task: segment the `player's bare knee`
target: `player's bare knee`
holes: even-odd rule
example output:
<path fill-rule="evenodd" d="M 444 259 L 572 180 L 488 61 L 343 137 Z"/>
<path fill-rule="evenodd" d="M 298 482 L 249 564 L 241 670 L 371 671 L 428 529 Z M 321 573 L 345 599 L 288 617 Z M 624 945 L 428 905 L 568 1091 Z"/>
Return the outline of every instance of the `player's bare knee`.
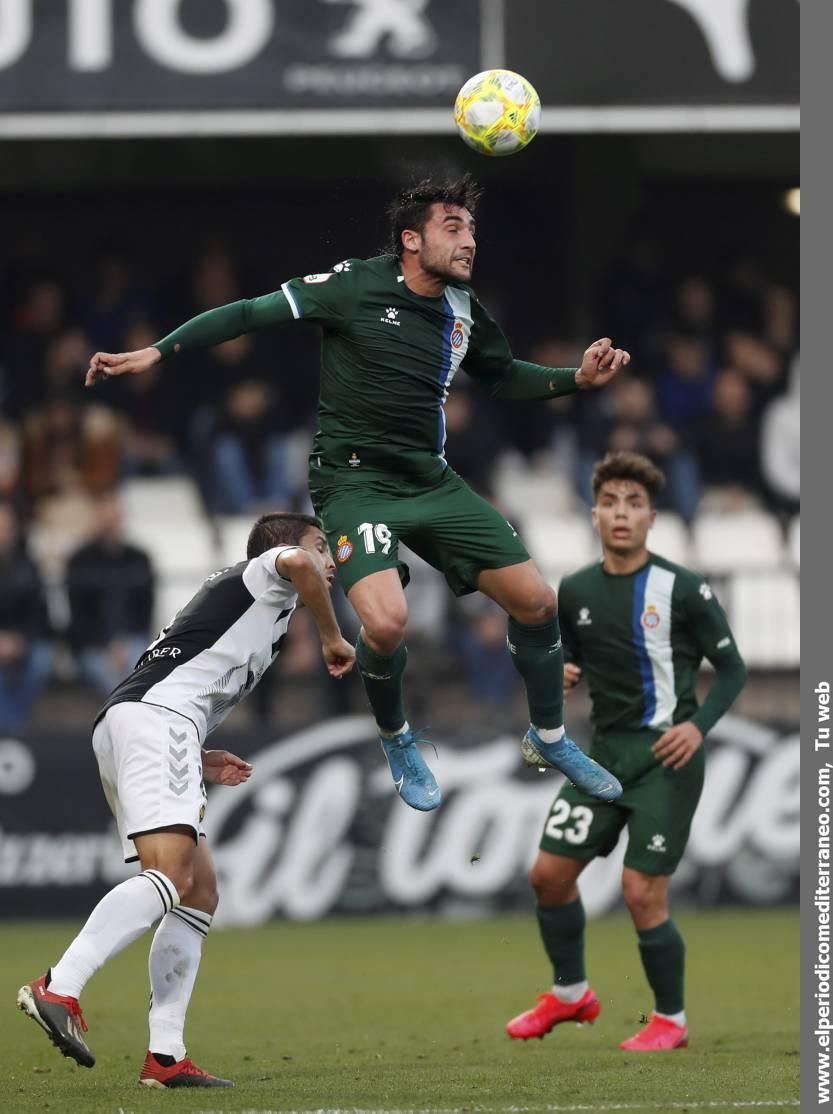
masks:
<path fill-rule="evenodd" d="M 386 611 L 373 616 L 363 621 L 364 635 L 365 641 L 377 652 L 388 654 L 393 653 L 403 641 L 405 636 L 407 617 L 407 610 Z"/>
<path fill-rule="evenodd" d="M 526 598 L 522 606 L 512 611 L 513 618 L 525 625 L 543 625 L 557 616 L 557 598 L 555 592 L 547 585 L 542 583 L 540 588 Z"/>
<path fill-rule="evenodd" d="M 564 878 L 560 873 L 556 872 L 545 862 L 536 860 L 529 873 L 529 881 L 539 905 L 550 906 L 565 904 L 571 900 L 575 889 L 575 884 L 572 880 Z"/>
<path fill-rule="evenodd" d="M 205 913 L 210 916 L 214 915 L 219 903 L 219 895 L 216 882 L 213 884 L 198 880 L 193 883 L 191 888 L 185 895 L 181 895 L 182 904 Z"/>
<path fill-rule="evenodd" d="M 665 888 L 656 885 L 654 879 L 628 878 L 623 881 L 623 895 L 625 903 L 637 928 L 643 929 L 654 925 L 667 918 L 667 904 Z"/>

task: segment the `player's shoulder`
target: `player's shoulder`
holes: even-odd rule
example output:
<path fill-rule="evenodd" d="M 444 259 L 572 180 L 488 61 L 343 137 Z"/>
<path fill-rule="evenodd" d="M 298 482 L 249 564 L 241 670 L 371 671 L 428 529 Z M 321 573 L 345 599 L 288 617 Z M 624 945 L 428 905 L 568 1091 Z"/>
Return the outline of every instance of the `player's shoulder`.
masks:
<path fill-rule="evenodd" d="M 651 553 L 651 565 L 664 570 L 674 575 L 675 593 L 688 597 L 700 595 L 710 599 L 712 591 L 702 573 L 671 561 L 655 553 Z"/>

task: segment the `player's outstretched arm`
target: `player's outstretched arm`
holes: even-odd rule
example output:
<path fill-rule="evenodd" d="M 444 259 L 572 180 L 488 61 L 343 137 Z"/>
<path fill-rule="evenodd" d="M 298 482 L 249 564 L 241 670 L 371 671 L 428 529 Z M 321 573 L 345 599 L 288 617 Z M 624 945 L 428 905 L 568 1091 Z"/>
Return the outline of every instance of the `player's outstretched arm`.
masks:
<path fill-rule="evenodd" d="M 84 384 L 90 388 L 100 379 L 126 374 L 140 374 L 171 355 L 191 350 L 208 348 L 248 332 L 293 320 L 293 312 L 282 290 L 258 298 L 241 300 L 205 312 L 189 320 L 151 347 L 133 352 L 117 354 L 98 352 L 92 357 Z"/>
<path fill-rule="evenodd" d="M 323 655 L 330 675 L 340 679 L 352 669 L 355 659 L 355 648 L 343 638 L 331 601 L 329 587 L 325 578 L 311 556 L 300 548 L 277 555 L 276 564 L 279 573 L 292 581 L 300 598 L 316 622 L 321 640 Z"/>

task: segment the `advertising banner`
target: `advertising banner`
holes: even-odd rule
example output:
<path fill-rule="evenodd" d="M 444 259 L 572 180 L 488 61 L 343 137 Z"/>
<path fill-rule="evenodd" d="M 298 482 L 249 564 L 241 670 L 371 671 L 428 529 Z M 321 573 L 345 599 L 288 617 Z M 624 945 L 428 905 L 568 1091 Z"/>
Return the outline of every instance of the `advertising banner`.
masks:
<path fill-rule="evenodd" d="M 505 65 L 523 73 L 540 90 L 544 131 L 731 129 L 794 129 L 798 126 L 800 8 L 797 0 L 556 0 L 233 0 L 0 0 L 0 136 L 260 134 L 453 133 L 451 105 L 463 81 L 481 69 Z"/>
<path fill-rule="evenodd" d="M 245 787 L 210 789 L 206 825 L 220 876 L 219 924 L 253 925 L 278 916 L 305 921 L 335 913 L 432 912 L 438 915 L 476 915 L 531 907 L 526 874 L 561 776 L 523 768 L 517 737 L 501 735 L 470 740 L 459 734 L 437 732 L 430 760 L 445 794 L 441 809 L 426 815 L 409 810 L 397 797 L 368 717 L 352 716 L 324 722 L 268 743 L 256 735 L 227 735 L 221 743 L 251 759 L 256 771 Z M 88 736 L 51 734 L 26 740 L 0 740 L 0 918 L 80 916 L 111 886 L 138 868 L 121 863 L 119 844 L 101 792 Z M 706 782 L 687 851 L 673 882 L 678 904 L 777 904 L 798 900 L 799 744 L 796 732 L 726 715 L 710 737 Z M 581 881 L 589 915 L 602 914 L 619 904 L 624 838 L 613 855 L 588 867 Z"/>

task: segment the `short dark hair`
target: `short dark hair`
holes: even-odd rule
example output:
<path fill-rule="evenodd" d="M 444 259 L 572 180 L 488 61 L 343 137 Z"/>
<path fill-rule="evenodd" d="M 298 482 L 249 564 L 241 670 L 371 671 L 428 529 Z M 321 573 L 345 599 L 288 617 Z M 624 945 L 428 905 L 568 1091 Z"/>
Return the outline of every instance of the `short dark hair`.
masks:
<path fill-rule="evenodd" d="M 617 451 L 607 453 L 604 458 L 595 465 L 592 476 L 592 487 L 594 503 L 596 502 L 602 485 L 611 480 L 630 480 L 643 486 L 647 491 L 651 505 L 655 504 L 657 498 L 665 485 L 665 475 L 649 458 L 642 454 L 629 451 Z"/>
<path fill-rule="evenodd" d="M 459 177 L 438 182 L 427 177 L 401 189 L 388 208 L 391 231 L 390 253 L 399 257 L 403 255 L 402 232 L 407 229 L 422 231 L 430 216 L 431 207 L 436 204 L 466 208 L 473 217 L 483 191 L 470 174 L 466 173 Z"/>
<path fill-rule="evenodd" d="M 247 558 L 251 559 L 279 545 L 298 545 L 304 534 L 311 528 L 324 529 L 321 522 L 316 516 L 292 512 L 271 512 L 263 515 L 257 519 L 250 532 L 247 544 Z"/>

